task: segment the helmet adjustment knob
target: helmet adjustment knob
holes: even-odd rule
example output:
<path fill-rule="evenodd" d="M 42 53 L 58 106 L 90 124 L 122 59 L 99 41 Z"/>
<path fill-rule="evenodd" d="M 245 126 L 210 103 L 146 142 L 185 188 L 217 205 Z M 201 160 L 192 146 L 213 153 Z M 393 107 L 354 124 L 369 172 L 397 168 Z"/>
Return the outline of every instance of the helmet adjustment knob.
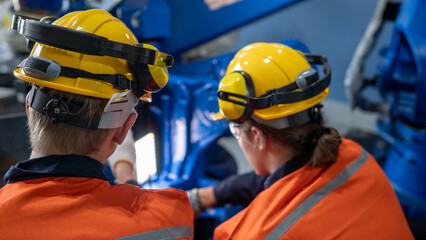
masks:
<path fill-rule="evenodd" d="M 46 105 L 46 106 L 42 108 L 42 109 L 46 116 L 50 119 L 52 123 L 55 123 L 60 122 L 64 120 L 68 117 L 68 113 L 67 112 L 62 110 L 61 107 L 61 103 L 63 102 L 57 99 L 51 99 Z"/>

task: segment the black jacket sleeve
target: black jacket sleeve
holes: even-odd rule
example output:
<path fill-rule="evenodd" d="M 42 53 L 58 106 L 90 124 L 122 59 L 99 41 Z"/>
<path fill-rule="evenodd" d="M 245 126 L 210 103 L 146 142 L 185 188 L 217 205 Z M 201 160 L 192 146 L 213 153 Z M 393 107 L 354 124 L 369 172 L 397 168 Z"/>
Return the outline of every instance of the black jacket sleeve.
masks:
<path fill-rule="evenodd" d="M 227 178 L 223 180 L 218 184 L 214 188 L 214 192 L 218 205 L 229 204 L 241 205 L 245 206 L 249 205 L 252 200 L 262 191 L 264 190 L 264 183 L 267 177 L 268 176 L 258 176 L 253 172 L 240 175 L 234 175 Z"/>

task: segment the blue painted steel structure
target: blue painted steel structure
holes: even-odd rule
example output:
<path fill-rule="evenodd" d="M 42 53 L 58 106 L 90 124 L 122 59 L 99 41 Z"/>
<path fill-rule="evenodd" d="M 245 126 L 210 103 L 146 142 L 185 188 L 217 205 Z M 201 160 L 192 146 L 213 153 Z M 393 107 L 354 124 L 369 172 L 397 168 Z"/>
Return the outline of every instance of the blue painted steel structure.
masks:
<path fill-rule="evenodd" d="M 110 12 L 122 20 L 132 31 L 138 39 L 151 40 L 157 41 L 170 38 L 171 30 L 171 25 L 174 21 L 170 18 L 175 15 L 171 13 L 169 5 L 163 0 L 157 0 L 153 1 L 147 0 L 128 0 L 122 2 L 113 8 Z"/>
<path fill-rule="evenodd" d="M 390 105 L 390 113 L 385 120 L 380 120 L 378 124 L 378 132 L 391 145 L 383 167 L 397 194 L 404 209 L 411 215 L 426 220 L 426 99 L 426 15 L 424 11 L 426 7 L 426 2 L 419 0 L 406 0 L 401 3 L 395 24 L 391 42 L 385 53 L 385 60 L 380 69 L 379 86 L 380 91 Z"/>
<path fill-rule="evenodd" d="M 173 11 L 172 17 L 170 38 L 160 41 L 163 50 L 172 54 L 179 54 L 201 44 L 250 22 L 272 13 L 289 6 L 294 3 L 302 1 L 300 0 L 283 0 L 263 1 L 260 5 L 258 0 L 230 1 L 211 1 L 189 0 L 181 1 L 165 0 Z M 212 5 L 213 2 L 228 2 L 233 4 L 225 5 Z"/>
<path fill-rule="evenodd" d="M 62 7 L 62 1 L 52 0 L 20 0 L 19 3 L 20 10 L 26 11 L 25 10 L 41 11 L 45 11 L 49 12 L 49 11 L 53 12 L 60 11 Z"/>
<path fill-rule="evenodd" d="M 209 146 L 214 145 L 216 140 L 223 135 L 227 134 L 228 128 L 226 121 L 213 121 L 211 116 L 215 114 L 218 110 L 216 95 L 218 81 L 205 78 L 198 78 L 195 82 L 193 78 L 171 74 L 169 82 L 161 93 L 153 97 L 153 102 L 151 106 L 152 115 L 160 126 L 162 142 L 162 164 L 161 171 L 155 176 L 151 180 L 149 187 L 156 188 L 160 188 L 172 186 L 183 189 L 187 189 L 198 186 L 207 186 L 212 184 L 213 178 L 210 178 L 205 175 L 208 158 L 205 154 Z M 230 174 L 235 173 L 235 163 L 231 162 L 227 164 L 224 162 L 226 168 L 220 169 L 219 173 L 214 173 L 209 175 L 223 175 L 222 178 Z M 232 159 L 221 159 L 217 161 L 232 161 Z"/>

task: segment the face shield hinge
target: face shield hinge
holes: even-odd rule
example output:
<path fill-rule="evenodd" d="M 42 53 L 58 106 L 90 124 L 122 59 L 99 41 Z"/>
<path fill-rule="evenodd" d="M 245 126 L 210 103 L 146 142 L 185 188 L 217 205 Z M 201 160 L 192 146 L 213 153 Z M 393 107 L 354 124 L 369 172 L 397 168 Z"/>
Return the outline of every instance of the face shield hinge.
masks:
<path fill-rule="evenodd" d="M 115 74 L 114 77 L 114 79 L 112 83 L 115 87 L 117 89 L 122 90 L 131 89 L 131 80 L 129 80 L 126 76 L 119 74 Z"/>

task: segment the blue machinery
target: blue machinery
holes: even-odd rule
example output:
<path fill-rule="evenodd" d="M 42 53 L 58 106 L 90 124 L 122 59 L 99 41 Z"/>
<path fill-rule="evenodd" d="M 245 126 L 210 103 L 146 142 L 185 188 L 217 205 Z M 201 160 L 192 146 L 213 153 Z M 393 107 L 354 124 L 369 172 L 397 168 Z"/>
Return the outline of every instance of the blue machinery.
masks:
<path fill-rule="evenodd" d="M 426 1 L 406 1 L 401 4 L 400 11 L 394 25 L 394 34 L 389 48 L 386 52 L 386 61 L 381 70 L 381 81 L 379 88 L 390 104 L 390 114 L 386 120 L 378 122 L 378 133 L 391 144 L 384 168 L 404 208 L 411 215 L 426 219 L 426 105 L 426 54 L 424 50 L 426 46 L 426 30 L 423 26 L 426 22 L 426 15 L 421 9 L 426 9 Z"/>
<path fill-rule="evenodd" d="M 382 113 L 382 117 L 377 124 L 377 129 L 380 136 L 390 145 L 387 150 L 384 158 L 383 168 L 398 195 L 401 205 L 408 215 L 426 220 L 426 105 L 426 54 L 424 50 L 426 46 L 426 16 L 423 10 L 426 6 L 426 2 L 418 0 L 406 0 L 399 3 L 392 3 L 387 0 L 379 0 L 375 15 L 354 55 L 345 80 L 348 95 L 354 105 L 368 111 L 377 111 Z M 379 67 L 378 73 L 374 80 L 367 79 L 362 75 L 363 61 L 370 51 L 382 27 L 384 20 L 394 20 L 393 31 L 390 44 L 387 49 L 382 51 L 383 62 Z M 364 88 L 370 85 L 376 87 L 384 100 L 383 103 L 374 102 L 362 95 Z M 384 153 L 378 152 L 377 159 Z"/>
<path fill-rule="evenodd" d="M 162 92 L 154 96 L 149 108 L 145 108 L 143 113 L 156 123 L 156 135 L 161 143 L 158 166 L 160 171 L 149 180 L 152 187 L 175 187 L 185 189 L 208 186 L 236 172 L 235 161 L 216 143 L 220 137 L 229 135 L 226 121 L 213 121 L 211 116 L 218 111 L 216 94 L 218 84 L 233 54 L 196 62 L 182 63 L 181 54 L 188 50 L 249 22 L 288 6 L 301 0 L 264 1 L 248 0 L 241 1 L 195 0 L 178 1 L 170 0 L 160 0 L 86 1 L 82 0 L 70 1 L 40 1 L 25 1 L 28 8 L 39 7 L 56 12 L 60 15 L 70 11 L 95 7 L 106 9 L 124 21 L 140 40 L 153 42 L 163 51 L 174 55 L 178 62 L 170 70 L 170 81 Z M 368 50 L 374 45 L 374 40 L 357 49 L 358 65 L 354 64 L 358 79 L 348 79 L 349 97 L 354 104 L 366 110 L 382 112 L 383 118 L 377 124 L 379 135 L 389 143 L 383 167 L 396 191 L 404 210 L 411 216 L 426 220 L 426 106 L 426 28 L 425 0 L 405 0 L 396 5 L 384 0 L 379 2 L 377 13 L 383 19 L 394 19 L 394 29 L 389 47 L 383 53 L 384 62 L 380 67 L 375 81 L 365 81 L 361 71 L 363 61 L 368 54 Z M 379 90 L 384 100 L 384 104 L 372 104 L 361 96 L 365 85 L 375 86 Z M 234 213 L 227 208 L 219 208 L 216 212 L 202 215 L 217 218 L 222 221 Z M 383 22 L 377 23 L 370 28 L 370 36 L 376 36 Z M 296 41 L 288 41 L 284 43 L 303 50 L 303 44 Z"/>

